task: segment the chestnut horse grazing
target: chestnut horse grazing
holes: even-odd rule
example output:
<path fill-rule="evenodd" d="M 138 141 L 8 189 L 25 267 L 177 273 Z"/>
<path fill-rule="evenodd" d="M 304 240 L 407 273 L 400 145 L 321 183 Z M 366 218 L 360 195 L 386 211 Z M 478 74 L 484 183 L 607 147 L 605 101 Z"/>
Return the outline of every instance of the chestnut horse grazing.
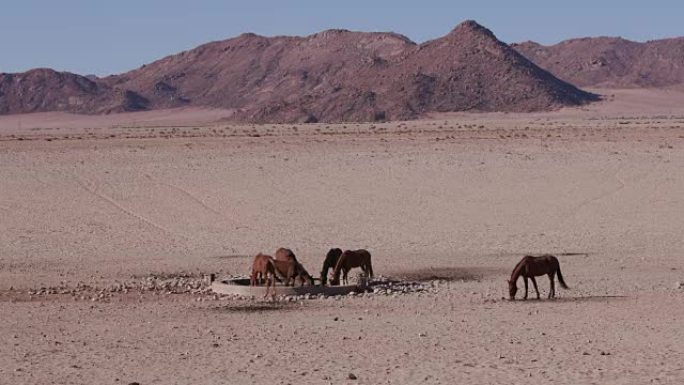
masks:
<path fill-rule="evenodd" d="M 328 252 L 325 258 L 321 272 L 320 277 L 321 285 L 324 286 L 327 284 L 327 276 L 329 269 L 334 269 L 338 261 L 341 254 L 342 254 L 342 250 L 338 248 L 331 248 Z"/>
<path fill-rule="evenodd" d="M 528 277 L 532 282 L 539 300 L 540 296 L 535 278 L 537 276 L 548 275 L 550 282 L 550 291 L 548 297 L 550 299 L 555 297 L 555 289 L 554 276 L 557 274 L 560 285 L 567 290 L 568 287 L 564 281 L 560 268 L 558 259 L 552 255 L 543 255 L 538 257 L 532 256 L 524 256 L 521 260 L 515 267 L 512 273 L 511 278 L 508 282 L 510 299 L 514 301 L 517 290 L 516 282 L 521 275 L 524 279 L 525 289 L 525 294 L 522 300 L 526 300 L 528 295 Z"/>
<path fill-rule="evenodd" d="M 265 279 L 266 283 L 266 292 L 263 298 L 268 297 L 269 289 L 273 287 L 273 296 L 275 296 L 275 283 L 276 273 L 275 264 L 273 258 L 270 256 L 260 253 L 255 256 L 252 268 L 252 271 L 250 279 L 250 285 L 255 286 L 259 283 L 261 279 Z"/>
<path fill-rule="evenodd" d="M 331 280 L 331 285 L 339 285 L 341 272 L 343 273 L 342 280 L 345 285 L 347 282 L 348 272 L 353 268 L 360 267 L 367 276 L 371 278 L 373 277 L 373 272 L 371 262 L 371 254 L 366 250 L 360 249 L 358 250 L 345 250 L 340 256 L 333 272 L 333 277 Z"/>

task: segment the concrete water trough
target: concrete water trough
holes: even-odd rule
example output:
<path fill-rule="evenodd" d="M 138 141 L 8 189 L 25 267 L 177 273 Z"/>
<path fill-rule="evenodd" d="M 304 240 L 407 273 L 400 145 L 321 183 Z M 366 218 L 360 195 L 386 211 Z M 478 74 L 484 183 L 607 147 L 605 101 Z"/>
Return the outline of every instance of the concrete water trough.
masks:
<path fill-rule="evenodd" d="M 351 292 L 358 292 L 366 290 L 368 286 L 365 280 L 361 280 L 356 284 L 352 285 L 334 286 L 322 286 L 318 285 L 312 286 L 286 286 L 277 283 L 275 287 L 275 295 L 291 296 L 308 294 L 313 295 L 317 295 L 322 294 L 330 296 L 339 295 L 345 295 Z M 250 286 L 250 282 L 249 278 L 231 278 L 229 279 L 221 279 L 213 281 L 211 285 L 212 291 L 218 294 L 248 296 L 252 296 L 257 297 L 266 295 L 266 286 Z M 271 288 L 269 295 L 273 294 L 273 289 Z"/>

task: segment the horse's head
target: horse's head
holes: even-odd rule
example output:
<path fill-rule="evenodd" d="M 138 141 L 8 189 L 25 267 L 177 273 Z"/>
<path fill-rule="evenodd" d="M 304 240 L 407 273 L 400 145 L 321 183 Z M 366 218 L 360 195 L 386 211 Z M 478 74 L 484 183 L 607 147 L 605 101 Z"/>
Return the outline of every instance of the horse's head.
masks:
<path fill-rule="evenodd" d="M 517 286 L 515 281 L 509 280 L 508 279 L 509 292 L 509 296 L 511 300 L 514 300 L 517 292 Z"/>
<path fill-rule="evenodd" d="M 340 283 L 340 276 L 339 272 L 336 276 L 333 272 L 330 277 L 330 285 L 339 285 Z"/>
<path fill-rule="evenodd" d="M 314 279 L 306 270 L 302 265 L 298 263 L 296 268 L 298 276 L 302 285 L 307 281 L 309 282 L 310 286 L 315 286 Z"/>
<path fill-rule="evenodd" d="M 321 271 L 320 276 L 320 278 L 321 286 L 325 286 L 327 283 L 327 272 L 325 271 Z"/>
<path fill-rule="evenodd" d="M 315 281 L 313 277 L 307 273 L 306 277 L 305 277 L 308 281 L 310 286 L 315 286 Z"/>

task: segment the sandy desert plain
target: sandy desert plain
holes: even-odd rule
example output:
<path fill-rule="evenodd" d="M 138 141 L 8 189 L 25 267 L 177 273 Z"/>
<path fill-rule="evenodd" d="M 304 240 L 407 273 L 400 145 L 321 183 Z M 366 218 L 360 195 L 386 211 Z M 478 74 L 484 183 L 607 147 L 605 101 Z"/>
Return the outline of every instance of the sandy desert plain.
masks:
<path fill-rule="evenodd" d="M 680 384 L 684 382 L 684 96 L 680 91 L 610 90 L 605 101 L 584 107 L 540 114 L 449 114 L 418 121 L 369 124 L 249 125 L 218 121 L 230 115 L 229 111 L 189 110 L 98 116 L 43 114 L 0 117 L 0 384 L 500 384 Z M 370 249 L 377 275 L 426 282 L 421 293 L 369 295 L 272 302 L 215 296 L 202 287 L 203 274 L 248 274 L 252 255 L 260 251 L 272 253 L 279 246 L 291 247 L 310 272 L 318 272 L 326 251 L 332 247 Z M 506 281 L 513 267 L 525 253 L 587 253 L 558 257 L 570 290 L 559 289 L 557 300 L 508 301 Z M 548 291 L 548 279 L 539 279 L 542 298 Z"/>

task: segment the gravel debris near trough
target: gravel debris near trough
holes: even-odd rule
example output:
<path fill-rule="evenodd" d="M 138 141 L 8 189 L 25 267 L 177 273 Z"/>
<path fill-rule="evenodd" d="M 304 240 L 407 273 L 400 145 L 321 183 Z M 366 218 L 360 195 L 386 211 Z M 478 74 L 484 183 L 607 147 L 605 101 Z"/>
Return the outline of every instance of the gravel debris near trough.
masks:
<path fill-rule="evenodd" d="M 80 282 L 73 286 L 63 285 L 20 290 L 11 289 L 3 294 L 30 300 L 58 296 L 70 296 L 75 301 L 107 302 L 118 296 L 134 294 L 171 295 L 177 295 L 181 294 L 194 296 L 197 302 L 216 300 L 253 300 L 258 299 L 252 296 L 218 294 L 212 292 L 210 274 L 181 272 L 174 274 L 154 274 L 143 276 L 132 277 L 126 280 L 104 285 L 91 284 Z M 366 288 L 343 295 L 310 294 L 296 295 L 282 295 L 274 297 L 276 301 L 295 302 L 304 300 L 323 299 L 335 299 L 378 296 L 397 296 L 425 292 L 437 292 L 442 282 L 438 280 L 426 281 L 404 281 L 382 276 L 377 276 L 371 281 Z M 245 278 L 244 276 L 228 276 L 229 279 L 236 279 Z"/>

